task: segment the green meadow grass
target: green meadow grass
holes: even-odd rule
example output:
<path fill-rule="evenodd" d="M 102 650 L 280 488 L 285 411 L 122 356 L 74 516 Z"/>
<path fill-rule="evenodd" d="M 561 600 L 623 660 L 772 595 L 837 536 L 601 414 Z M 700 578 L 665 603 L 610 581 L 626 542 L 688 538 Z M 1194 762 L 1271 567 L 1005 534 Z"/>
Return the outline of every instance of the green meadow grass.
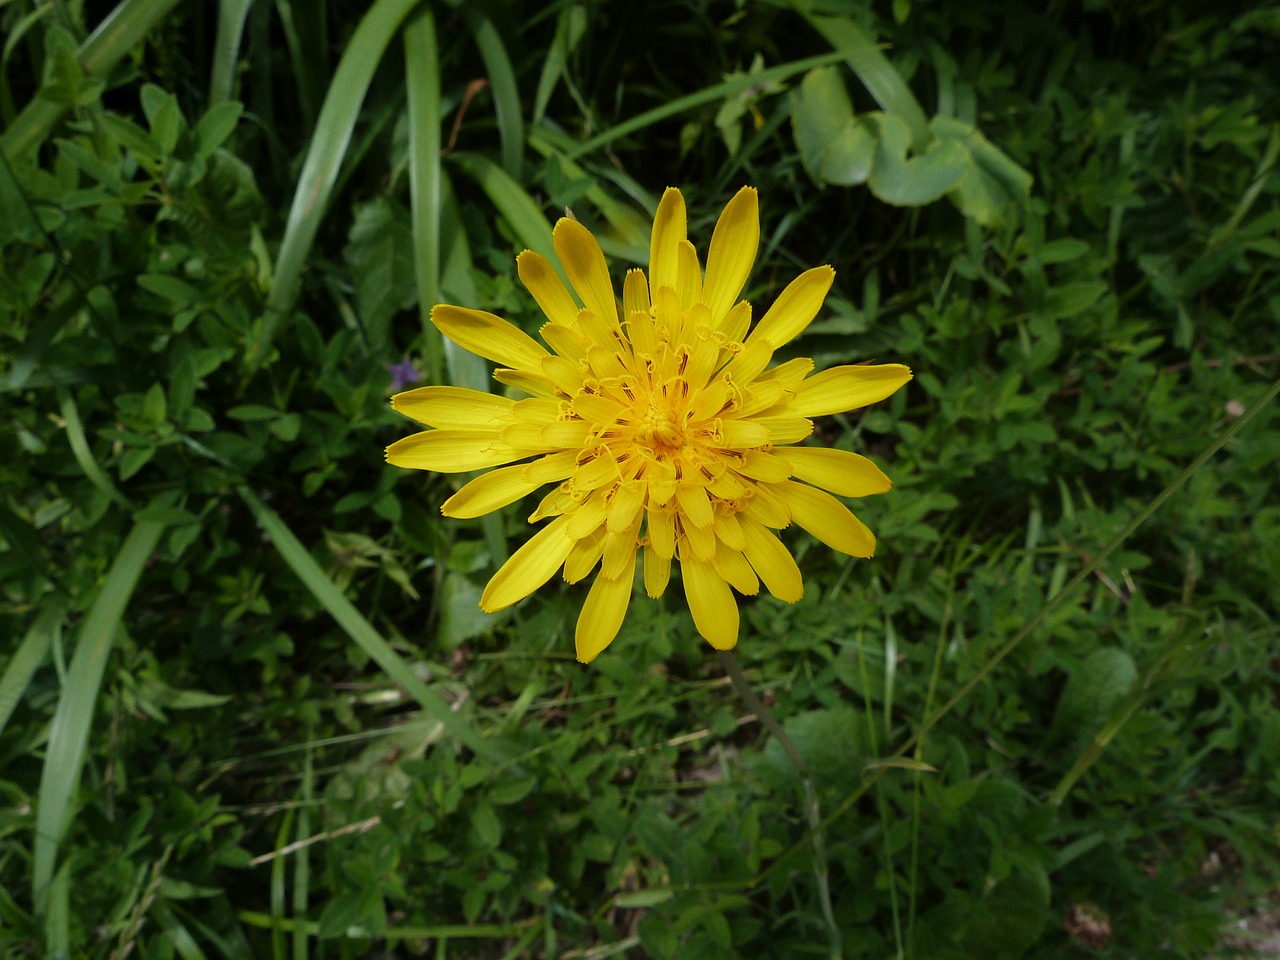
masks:
<path fill-rule="evenodd" d="M 530 957 L 1201 958 L 1244 949 L 1226 928 L 1261 911 L 1276 888 L 1280 791 L 1280 496 L 1280 169 L 1280 5 L 986 4 L 717 3 L 146 0 L 0 0 L 0 493 L 0 957 Z M 825 310 L 785 356 L 910 364 L 916 379 L 884 404 L 819 422 L 814 442 L 869 454 L 895 479 L 893 492 L 854 505 L 880 540 L 874 560 L 850 560 L 788 530 L 807 585 L 799 604 L 747 598 L 734 667 L 714 656 L 678 600 L 635 599 L 619 639 L 589 668 L 574 662 L 572 631 L 586 591 L 554 582 L 518 608 L 490 617 L 476 607 L 486 578 L 529 534 L 528 505 L 472 522 L 439 517 L 458 479 L 387 467 L 381 450 L 414 428 L 390 411 L 391 367 L 409 361 L 425 381 L 489 388 L 488 365 L 443 340 L 427 318 L 436 301 L 483 307 L 535 331 L 540 315 L 514 275 L 517 252 L 551 253 L 550 226 L 567 209 L 598 236 L 616 275 L 646 261 L 650 219 L 664 186 L 681 187 L 700 250 L 726 200 L 744 183 L 760 189 L 762 252 L 746 292 L 758 314 L 804 268 L 830 262 L 838 276 Z"/>

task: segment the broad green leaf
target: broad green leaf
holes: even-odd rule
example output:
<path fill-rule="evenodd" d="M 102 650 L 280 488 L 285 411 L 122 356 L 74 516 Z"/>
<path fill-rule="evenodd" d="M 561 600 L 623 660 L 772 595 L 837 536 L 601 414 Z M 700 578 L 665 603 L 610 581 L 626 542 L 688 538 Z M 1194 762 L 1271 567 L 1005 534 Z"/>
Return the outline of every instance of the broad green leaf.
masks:
<path fill-rule="evenodd" d="M 973 160 L 956 187 L 951 197 L 965 215 L 984 225 L 996 224 L 1010 206 L 1025 200 L 1029 195 L 1032 177 L 989 141 L 972 125 L 947 116 L 936 116 L 931 123 L 931 129 L 938 140 L 961 142 Z"/>
<path fill-rule="evenodd" d="M 817 182 L 849 186 L 865 182 L 870 174 L 876 151 L 876 128 L 871 122 L 854 116 L 852 105 L 837 67 L 822 67 L 807 74 L 798 91 L 791 94 L 791 115 L 795 142 L 806 170 Z"/>
<path fill-rule="evenodd" d="M 1060 698 L 1053 722 L 1053 728 L 1056 733 L 1074 738 L 1089 735 L 1102 724 L 1123 696 L 1129 693 L 1137 679 L 1138 671 L 1133 659 L 1126 651 L 1113 647 L 1102 647 L 1089 654 L 1076 672 L 1070 676 Z"/>
<path fill-rule="evenodd" d="M 235 129 L 243 112 L 243 105 L 235 100 L 217 104 L 209 109 L 197 124 L 195 132 L 197 143 L 197 157 L 207 158 L 222 145 Z"/>
<path fill-rule="evenodd" d="M 951 140 L 934 140 L 921 155 L 908 159 L 906 155 L 911 142 L 911 132 L 906 122 L 894 114 L 873 114 L 879 129 L 879 137 L 874 161 L 868 184 L 872 192 L 882 201 L 898 206 L 921 206 L 939 199 L 954 187 L 972 164 L 970 154 L 961 143 Z"/>
<path fill-rule="evenodd" d="M 1037 312 L 1051 319 L 1064 319 L 1076 316 L 1082 313 L 1095 303 L 1107 290 L 1107 283 L 1101 279 L 1068 283 L 1048 290 Z"/>
<path fill-rule="evenodd" d="M 357 209 L 343 254 L 355 280 L 356 305 L 368 339 L 373 349 L 380 354 L 388 343 L 390 322 L 395 313 L 413 306 L 417 296 L 413 257 L 413 236 L 408 213 L 398 204 L 383 195 Z"/>

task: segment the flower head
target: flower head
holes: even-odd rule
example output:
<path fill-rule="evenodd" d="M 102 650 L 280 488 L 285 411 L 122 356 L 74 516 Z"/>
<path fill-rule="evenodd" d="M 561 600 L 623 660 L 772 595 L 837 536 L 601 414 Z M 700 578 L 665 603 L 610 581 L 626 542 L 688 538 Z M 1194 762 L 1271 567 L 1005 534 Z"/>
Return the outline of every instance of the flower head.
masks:
<path fill-rule="evenodd" d="M 546 259 L 526 249 L 517 259 L 519 276 L 549 321 L 539 331 L 549 350 L 503 319 L 479 310 L 439 304 L 430 316 L 442 333 L 463 348 L 499 364 L 494 378 L 528 397 L 513 399 L 456 387 L 428 386 L 393 396 L 394 409 L 432 428 L 398 441 L 386 450 L 393 465 L 450 473 L 502 466 L 468 482 L 442 506 L 445 516 L 470 519 L 497 510 L 547 484 L 555 484 L 528 520 L 549 520 L 492 576 L 479 605 L 489 613 L 513 605 L 561 571 L 574 584 L 598 568 L 575 630 L 578 660 L 589 663 L 615 638 L 630 601 L 639 552 L 648 596 L 661 597 L 676 563 L 695 626 L 717 650 L 734 647 L 740 619 L 732 589 L 753 596 L 762 584 L 775 598 L 794 603 L 804 593 L 800 570 L 776 532 L 794 522 L 830 547 L 856 557 L 872 557 L 875 537 L 834 495 L 856 497 L 885 492 L 892 483 L 869 459 L 843 450 L 793 446 L 813 433 L 812 417 L 853 410 L 886 398 L 912 377 L 901 364 L 840 366 L 812 375 L 814 363 L 801 357 L 770 367 L 774 352 L 800 334 L 818 313 L 835 275 L 828 265 L 806 271 L 787 286 L 752 330 L 750 304 L 740 299 L 760 241 L 756 190 L 744 187 L 726 206 L 713 232 L 705 273 L 687 236 L 685 204 L 678 189 L 665 191 L 653 224 L 648 278 L 639 268 L 627 272 L 619 306 L 601 249 L 589 231 L 571 218 L 557 222 L 553 244 L 573 288 L 571 295 Z"/>

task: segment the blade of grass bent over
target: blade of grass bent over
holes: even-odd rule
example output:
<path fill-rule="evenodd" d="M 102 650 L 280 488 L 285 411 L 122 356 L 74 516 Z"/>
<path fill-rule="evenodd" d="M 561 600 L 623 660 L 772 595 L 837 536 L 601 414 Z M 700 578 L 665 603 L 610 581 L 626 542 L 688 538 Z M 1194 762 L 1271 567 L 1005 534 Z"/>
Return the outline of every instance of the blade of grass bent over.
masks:
<path fill-rule="evenodd" d="M 124 0 L 108 16 L 78 49 L 79 61 L 86 74 L 92 77 L 102 77 L 123 57 L 177 4 L 178 0 Z M 13 160 L 24 155 L 42 143 L 69 108 L 62 104 L 38 95 L 28 103 L 0 137 L 0 151 Z"/>
<path fill-rule="evenodd" d="M 153 552 L 166 525 L 143 520 L 135 525 L 123 544 L 81 628 L 50 731 L 38 795 L 33 862 L 33 900 L 40 912 L 54 871 L 58 847 L 71 822 L 74 806 L 74 794 L 80 780 L 89 733 L 106 665 L 126 607 L 145 564 Z"/>
<path fill-rule="evenodd" d="M 248 488 L 241 485 L 237 491 L 284 560 L 321 605 L 330 613 L 352 640 L 421 706 L 428 715 L 476 753 L 494 759 L 504 759 L 501 751 L 452 710 L 442 697 L 424 683 L 367 620 L 336 587 L 281 518 Z"/>
<path fill-rule="evenodd" d="M 292 309 L 299 291 L 303 269 L 330 198 L 357 119 L 374 73 L 397 29 L 420 0 L 377 0 L 358 24 L 340 60 L 321 109 L 292 202 L 261 327 L 256 341 L 251 345 L 247 359 L 249 370 L 254 370 L 265 360 L 282 318 Z"/>

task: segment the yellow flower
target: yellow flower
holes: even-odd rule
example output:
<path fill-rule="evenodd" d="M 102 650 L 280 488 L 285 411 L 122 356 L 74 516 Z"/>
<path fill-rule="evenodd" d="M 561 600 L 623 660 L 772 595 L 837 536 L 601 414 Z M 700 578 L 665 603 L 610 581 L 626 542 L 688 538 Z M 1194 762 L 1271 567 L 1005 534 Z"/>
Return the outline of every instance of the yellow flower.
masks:
<path fill-rule="evenodd" d="M 750 303 L 738 299 L 753 265 L 759 240 L 757 193 L 745 187 L 728 203 L 713 232 L 705 274 L 686 235 L 686 210 L 680 191 L 668 188 L 653 223 L 648 279 L 639 268 L 626 273 L 620 311 L 602 251 L 590 232 L 571 218 L 558 221 L 552 239 L 576 299 L 542 256 L 527 250 L 517 258 L 518 274 L 549 321 L 539 331 L 550 351 L 508 322 L 488 312 L 448 305 L 435 306 L 431 320 L 454 343 L 499 365 L 494 378 L 529 397 L 516 400 L 457 387 L 429 386 L 395 395 L 394 409 L 432 428 L 390 445 L 386 457 L 393 465 L 449 473 L 503 466 L 468 482 L 442 506 L 445 516 L 471 519 L 499 509 L 551 482 L 556 484 L 528 519 L 532 523 L 551 518 L 492 576 L 479 605 L 492 613 L 527 597 L 562 568 L 565 581 L 578 583 L 599 566 L 576 627 L 577 659 L 589 663 L 614 639 L 629 606 L 638 552 L 643 549 L 643 579 L 650 598 L 663 595 L 675 560 L 696 628 L 717 650 L 736 645 L 740 616 L 731 589 L 753 596 L 761 584 L 780 601 L 799 601 L 804 589 L 797 563 L 775 532 L 794 522 L 833 549 L 857 557 L 873 556 L 874 535 L 834 496 L 859 497 L 888 491 L 892 483 L 871 461 L 853 452 L 795 445 L 813 433 L 813 417 L 853 410 L 886 398 L 912 377 L 901 364 L 841 366 L 811 376 L 814 362 L 801 358 L 769 367 L 774 352 L 802 333 L 818 312 L 835 276 L 829 265 L 808 270 L 789 284 L 752 330 Z"/>

